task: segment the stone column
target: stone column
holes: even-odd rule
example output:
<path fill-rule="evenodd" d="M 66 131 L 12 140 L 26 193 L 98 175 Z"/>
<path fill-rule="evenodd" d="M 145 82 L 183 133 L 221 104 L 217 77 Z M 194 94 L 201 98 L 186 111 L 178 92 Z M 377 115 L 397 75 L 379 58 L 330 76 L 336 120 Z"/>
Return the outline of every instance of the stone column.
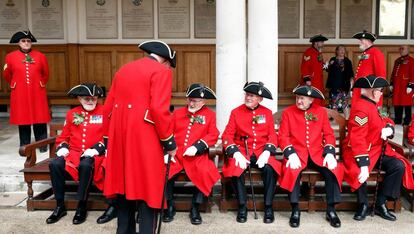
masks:
<path fill-rule="evenodd" d="M 246 5 L 244 0 L 218 0 L 216 3 L 216 88 L 217 100 L 216 104 L 217 118 L 217 127 L 222 133 L 227 123 L 231 110 L 242 103 L 244 95 L 242 88 L 246 81 Z"/>
<path fill-rule="evenodd" d="M 271 92 L 273 96 L 273 100 L 263 99 L 265 100 L 261 103 L 275 112 L 277 111 L 278 83 L 278 32 L 277 13 L 278 5 L 276 0 L 264 0 L 254 1 L 250 0 L 248 4 L 248 63 L 247 67 L 248 73 L 248 81 L 262 81 Z"/>

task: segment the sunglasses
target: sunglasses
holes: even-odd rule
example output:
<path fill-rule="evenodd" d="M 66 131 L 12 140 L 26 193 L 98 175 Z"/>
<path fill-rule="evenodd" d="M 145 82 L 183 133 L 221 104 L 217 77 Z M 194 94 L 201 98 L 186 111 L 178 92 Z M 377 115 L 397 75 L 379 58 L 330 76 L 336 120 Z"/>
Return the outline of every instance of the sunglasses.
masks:
<path fill-rule="evenodd" d="M 25 43 L 31 43 L 31 40 L 29 39 L 21 39 L 20 42 Z"/>

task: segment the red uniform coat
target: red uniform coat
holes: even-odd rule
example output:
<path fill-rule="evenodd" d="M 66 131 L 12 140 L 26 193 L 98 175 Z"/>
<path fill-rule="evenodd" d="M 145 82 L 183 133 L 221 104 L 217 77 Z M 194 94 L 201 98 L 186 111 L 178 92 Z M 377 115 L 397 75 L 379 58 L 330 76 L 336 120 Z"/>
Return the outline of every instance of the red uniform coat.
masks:
<path fill-rule="evenodd" d="M 383 54 L 380 50 L 372 46 L 367 49 L 359 56 L 359 60 L 358 65 L 356 69 L 355 76 L 355 81 L 361 77 L 365 77 L 369 75 L 374 75 L 386 79 L 386 67 L 385 58 Z M 351 103 L 353 103 L 360 98 L 361 94 L 360 88 L 354 88 L 352 96 Z M 378 106 L 382 106 L 382 96 L 378 105 Z"/>
<path fill-rule="evenodd" d="M 69 150 L 69 155 L 65 157 L 66 164 L 65 167 L 66 171 L 70 174 L 75 181 L 78 181 L 78 168 L 81 156 L 86 149 L 91 148 L 95 146 L 104 148 L 103 139 L 105 130 L 105 126 L 104 124 L 107 120 L 104 115 L 103 106 L 98 103 L 96 107 L 93 111 L 85 111 L 82 106 L 75 107 L 67 112 L 64 126 L 61 134 L 56 140 L 57 149 L 65 145 Z M 102 156 L 95 156 L 94 179 L 95 186 L 102 190 L 103 190 L 104 180 L 104 172 L 103 163 L 106 157 Z M 76 116 L 83 116 L 84 119 L 81 123 L 77 124 L 75 119 L 80 119 Z"/>
<path fill-rule="evenodd" d="M 174 133 L 177 145 L 177 153 L 175 157 L 176 163 L 171 162 L 170 171 L 170 178 L 184 169 L 186 174 L 194 184 L 203 194 L 207 196 L 209 195 L 214 184 L 220 179 L 220 175 L 213 161 L 208 158 L 208 147 L 213 145 L 218 141 L 219 132 L 216 126 L 216 114 L 207 107 L 203 107 L 194 114 L 188 111 L 187 107 L 176 110 L 173 115 Z M 183 156 L 186 149 L 193 145 L 199 150 L 195 156 Z M 199 151 L 203 151 L 200 155 Z"/>
<path fill-rule="evenodd" d="M 409 126 L 408 135 L 408 140 L 410 144 L 414 145 L 414 124 L 411 124 L 410 128 Z M 412 120 L 414 117 L 414 113 L 412 116 Z"/>
<path fill-rule="evenodd" d="M 398 106 L 410 106 L 414 103 L 412 98 L 413 92 L 407 94 L 406 89 L 410 83 L 414 86 L 414 58 L 408 55 L 396 59 L 394 65 L 391 77 L 391 82 L 394 88 L 393 93 L 393 105 Z"/>
<path fill-rule="evenodd" d="M 309 158 L 310 157 L 315 164 L 323 168 L 324 155 L 331 153 L 335 156 L 335 138 L 333 130 L 330 125 L 327 112 L 323 106 L 313 105 L 306 111 L 301 110 L 294 105 L 292 105 L 283 111 L 279 131 L 279 142 L 285 156 L 283 161 L 282 174 L 279 181 L 281 187 L 291 192 L 301 171 L 305 169 Z M 292 169 L 286 166 L 287 161 L 289 154 L 296 152 L 300 159 L 302 167 L 298 169 Z M 340 187 L 342 183 L 344 170 L 343 164 L 338 162 L 336 169 L 331 170 L 335 176 Z"/>
<path fill-rule="evenodd" d="M 152 208 L 161 208 L 161 203 L 166 169 L 163 158 L 163 150 L 160 141 L 166 141 L 173 138 L 173 130 L 172 117 L 169 110 L 172 82 L 172 70 L 149 57 L 145 57 L 127 64 L 120 68 L 113 79 L 112 86 L 105 103 L 106 110 L 111 112 L 108 137 L 108 143 L 106 169 L 105 188 L 104 195 L 109 196 L 120 194 L 124 194 L 128 200 L 143 200 Z"/>
<path fill-rule="evenodd" d="M 360 166 L 369 166 L 370 173 L 380 157 L 383 140 L 381 138 L 381 130 L 388 125 L 393 124 L 391 119 L 381 117 L 374 102 L 362 95 L 361 98 L 352 106 L 348 124 L 348 134 L 343 143 L 343 157 L 346 170 L 344 179 L 351 187 L 354 190 L 358 189 L 361 185 L 358 180 L 358 176 L 360 173 Z M 412 175 L 412 168 L 410 162 L 396 152 L 387 144 L 385 152 L 385 155 L 399 159 L 405 164 L 405 172 L 403 178 L 403 186 L 409 189 L 414 189 L 414 181 Z"/>
<path fill-rule="evenodd" d="M 276 152 L 276 148 L 278 144 L 272 113 L 268 108 L 260 105 L 255 110 L 249 109 L 244 103 L 238 107 L 232 110 L 229 121 L 222 135 L 223 146 L 228 156 L 231 156 L 234 152 L 239 151 L 249 160 L 251 155 L 255 154 L 258 160 L 261 154 L 264 150 L 269 150 L 273 156 Z M 225 177 L 240 176 L 244 170 L 237 166 L 235 166 L 235 158 L 229 158 L 227 162 L 223 165 L 222 172 Z M 269 157 L 268 164 L 274 169 L 276 173 L 280 175 L 281 171 L 281 163 L 274 157 Z M 246 155 L 246 151 L 244 141 L 241 137 L 248 136 L 247 142 L 249 155 Z"/>
<path fill-rule="evenodd" d="M 49 78 L 49 70 L 46 57 L 38 51 L 32 49 L 28 54 L 32 60 L 30 61 L 26 61 L 26 54 L 19 50 L 6 54 L 3 76 L 9 84 L 11 89 L 10 98 L 10 124 L 19 125 L 28 125 L 40 123 L 46 123 L 50 121 L 50 115 L 47 98 L 46 89 L 46 84 Z"/>
<path fill-rule="evenodd" d="M 311 82 L 311 85 L 315 87 L 321 91 L 322 92 L 324 92 L 323 71 L 323 63 L 324 65 L 323 57 L 322 53 L 318 51 L 315 47 L 312 46 L 305 51 L 302 58 L 301 69 L 301 79 L 302 77 L 301 83 L 305 83 L 309 78 Z M 323 100 L 317 99 L 316 98 L 314 104 L 323 105 Z"/>

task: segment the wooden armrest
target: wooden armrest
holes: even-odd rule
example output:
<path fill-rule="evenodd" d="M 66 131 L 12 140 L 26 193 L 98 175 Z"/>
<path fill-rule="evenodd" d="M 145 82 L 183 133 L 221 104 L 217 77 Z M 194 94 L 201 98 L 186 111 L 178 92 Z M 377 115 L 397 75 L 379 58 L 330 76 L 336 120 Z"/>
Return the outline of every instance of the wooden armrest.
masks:
<path fill-rule="evenodd" d="M 55 143 L 56 137 L 50 137 L 45 139 L 31 143 L 27 145 L 22 146 L 19 148 L 19 152 L 20 156 L 26 157 L 30 157 L 33 151 L 40 147 L 50 145 Z"/>
<path fill-rule="evenodd" d="M 214 145 L 216 146 L 209 147 L 209 158 L 213 160 L 217 156 L 220 158 L 218 159 L 223 158 L 224 153 L 223 155 L 223 153 L 222 146 L 220 145 Z"/>

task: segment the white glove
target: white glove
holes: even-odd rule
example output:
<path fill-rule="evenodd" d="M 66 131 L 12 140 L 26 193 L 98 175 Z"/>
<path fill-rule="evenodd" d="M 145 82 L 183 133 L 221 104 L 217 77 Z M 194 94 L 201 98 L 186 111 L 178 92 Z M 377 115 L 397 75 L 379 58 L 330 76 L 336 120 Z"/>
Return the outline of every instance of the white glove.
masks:
<path fill-rule="evenodd" d="M 195 156 L 197 152 L 197 148 L 195 146 L 191 146 L 187 148 L 183 155 L 184 156 Z"/>
<path fill-rule="evenodd" d="M 259 157 L 256 163 L 258 166 L 258 168 L 263 168 L 267 163 L 270 156 L 270 151 L 266 150 L 264 150 Z"/>
<path fill-rule="evenodd" d="M 65 147 L 63 147 L 59 149 L 56 153 L 57 156 L 59 157 L 63 156 L 67 156 L 69 154 L 69 150 Z"/>
<path fill-rule="evenodd" d="M 329 66 L 329 62 L 328 61 L 323 64 L 323 69 L 326 70 L 327 70 Z"/>
<path fill-rule="evenodd" d="M 165 154 L 164 157 L 164 163 L 167 164 L 168 164 L 168 160 L 169 154 Z M 173 156 L 171 156 L 171 162 L 175 163 L 176 162 Z"/>
<path fill-rule="evenodd" d="M 389 86 L 390 93 L 391 92 L 393 92 L 393 86 Z"/>
<path fill-rule="evenodd" d="M 393 132 L 392 128 L 388 127 L 386 127 L 382 129 L 381 132 L 381 137 L 384 141 L 385 140 L 393 134 Z"/>
<path fill-rule="evenodd" d="M 96 155 L 99 155 L 99 152 L 95 149 L 87 149 L 83 152 L 82 157 L 92 157 Z"/>
<path fill-rule="evenodd" d="M 240 152 L 236 152 L 233 155 L 234 160 L 235 158 L 235 166 L 237 166 L 241 168 L 241 169 L 245 169 L 247 168 L 247 164 L 251 162 L 245 158 Z"/>
<path fill-rule="evenodd" d="M 361 169 L 360 172 L 359 177 L 358 175 L 358 180 L 361 184 L 363 183 L 368 179 L 369 175 L 368 166 L 363 166 L 359 169 Z"/>
<path fill-rule="evenodd" d="M 333 154 L 329 153 L 327 153 L 323 161 L 323 166 L 325 167 L 327 164 L 328 169 L 331 170 L 335 169 L 337 166 L 337 161 L 334 156 Z"/>
<path fill-rule="evenodd" d="M 408 87 L 406 89 L 406 93 L 408 94 L 412 92 L 412 88 Z"/>
<path fill-rule="evenodd" d="M 297 169 L 301 167 L 301 163 L 299 158 L 297 154 L 295 153 L 293 153 L 289 155 L 288 160 L 286 166 L 287 167 L 289 167 L 289 164 L 291 169 Z"/>

